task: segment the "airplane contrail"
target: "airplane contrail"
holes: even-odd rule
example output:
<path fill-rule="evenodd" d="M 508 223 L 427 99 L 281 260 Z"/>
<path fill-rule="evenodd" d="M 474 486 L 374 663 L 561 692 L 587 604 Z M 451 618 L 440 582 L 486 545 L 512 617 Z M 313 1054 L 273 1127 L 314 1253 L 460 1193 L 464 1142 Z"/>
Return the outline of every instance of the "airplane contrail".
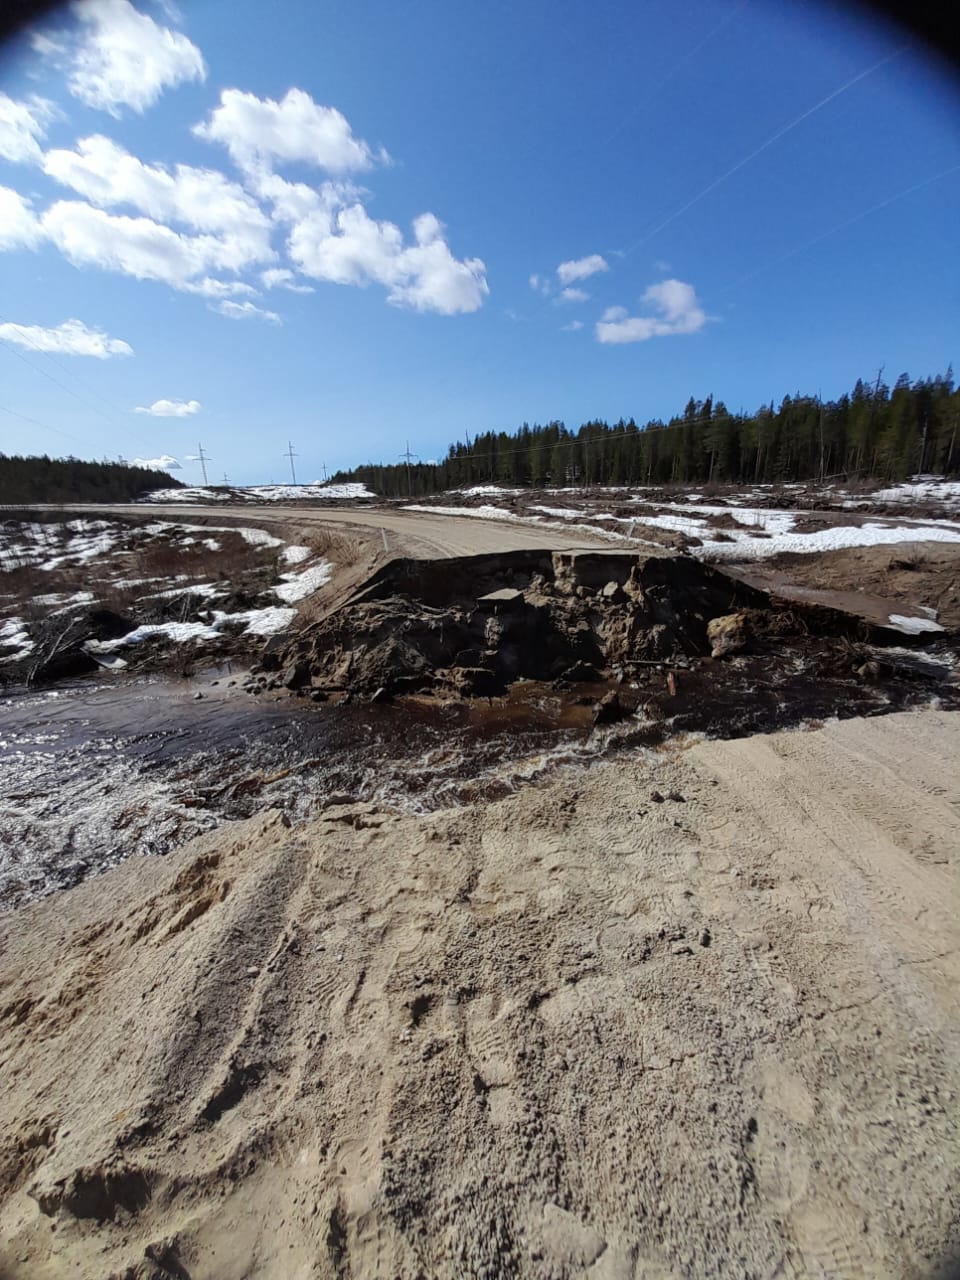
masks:
<path fill-rule="evenodd" d="M 730 178 L 802 123 L 838 97 L 900 55 L 907 49 L 909 45 L 904 45 L 856 75 L 776 131 L 759 146 L 744 157 L 655 227 L 626 251 L 629 255 L 650 240 Z"/>
<path fill-rule="evenodd" d="M 734 19 L 739 15 L 751 0 L 743 0 L 727 14 L 678 60 L 667 74 L 635 104 L 633 108 L 624 114 L 616 126 L 606 139 L 604 145 L 613 141 L 633 118 L 646 106 L 655 99 L 662 89 L 669 83 L 685 64 L 695 57 L 700 51 Z"/>
<path fill-rule="evenodd" d="M 811 248 L 828 238 L 844 230 L 896 202 L 952 174 L 960 171 L 960 162 L 890 196 L 814 237 L 780 257 L 765 264 L 737 280 L 719 291 L 719 297 L 738 288 L 764 272 L 780 265 Z"/>

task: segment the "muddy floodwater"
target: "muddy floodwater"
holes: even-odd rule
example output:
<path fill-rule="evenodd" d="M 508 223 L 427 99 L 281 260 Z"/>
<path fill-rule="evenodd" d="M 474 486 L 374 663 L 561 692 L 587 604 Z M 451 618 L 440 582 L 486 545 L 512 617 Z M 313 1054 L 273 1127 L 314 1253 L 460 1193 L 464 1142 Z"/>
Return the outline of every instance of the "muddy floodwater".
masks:
<path fill-rule="evenodd" d="M 235 675 L 213 673 L 191 680 L 156 679 L 103 683 L 84 681 L 50 690 L 13 692 L 0 703 L 0 910 L 74 884 L 135 854 L 164 854 L 222 821 L 277 806 L 295 821 L 348 798 L 414 812 L 504 793 L 556 766 L 592 760 L 604 753 L 609 731 L 594 730 L 591 700 L 577 701 L 526 688 L 503 700 L 443 707 L 413 700 L 386 706 L 321 706 L 288 697 L 276 701 L 251 698 L 229 683 Z"/>
<path fill-rule="evenodd" d="M 220 670 L 190 679 L 88 679 L 46 690 L 10 690 L 0 706 L 0 909 L 10 908 L 78 883 L 134 855 L 163 855 L 226 820 L 278 807 L 295 823 L 334 803 L 370 802 L 381 808 L 417 812 L 507 795 L 521 786 L 629 750 L 638 756 L 697 734 L 725 737 L 792 726 L 815 729 L 828 718 L 877 714 L 909 706 L 960 704 L 956 654 L 878 649 L 873 678 L 825 668 L 821 654 L 741 657 L 729 665 L 651 666 L 618 689 L 633 709 L 616 723 L 596 723 L 598 704 L 610 685 L 582 683 L 564 687 L 520 679 L 501 697 L 446 701 L 412 695 L 387 703 L 317 703 L 287 695 L 250 696 L 239 687 L 243 673 Z"/>

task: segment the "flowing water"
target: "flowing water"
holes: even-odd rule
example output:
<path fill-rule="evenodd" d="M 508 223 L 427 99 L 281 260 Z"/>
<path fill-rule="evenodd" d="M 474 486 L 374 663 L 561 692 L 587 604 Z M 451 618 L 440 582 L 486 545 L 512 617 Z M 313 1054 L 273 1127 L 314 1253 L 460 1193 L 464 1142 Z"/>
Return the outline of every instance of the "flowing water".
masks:
<path fill-rule="evenodd" d="M 582 684 L 562 690 L 530 680 L 515 683 L 506 697 L 447 703 L 408 697 L 393 703 L 314 703 L 304 699 L 249 696 L 227 670 L 192 678 L 86 680 L 45 690 L 10 691 L 0 702 L 0 910 L 15 907 L 110 868 L 131 855 L 163 855 L 226 820 L 247 817 L 267 808 L 281 808 L 293 822 L 315 815 L 331 803 L 373 801 L 379 808 L 415 812 L 502 796 L 563 769 L 581 769 L 619 750 L 642 754 L 682 735 L 735 736 L 930 703 L 960 707 L 960 656 L 953 645 L 938 654 L 892 649 L 876 650 L 871 672 L 854 674 L 842 652 L 811 642 L 803 647 L 722 664 L 645 668 L 618 694 L 627 706 L 622 722 L 595 726 L 596 702 L 607 686 Z"/>
<path fill-rule="evenodd" d="M 510 699 L 446 707 L 409 700 L 397 705 L 318 705 L 292 698 L 269 702 L 243 694 L 224 672 L 193 680 L 151 679 L 105 683 L 85 681 L 51 690 L 13 692 L 0 705 L 0 910 L 72 885 L 135 854 L 164 854 L 223 821 L 277 806 L 296 821 L 317 813 L 330 802 L 351 798 L 405 811 L 419 811 L 501 794 L 555 766 L 594 759 L 603 753 L 610 732 L 593 729 L 591 706 L 538 689 L 520 689 Z"/>

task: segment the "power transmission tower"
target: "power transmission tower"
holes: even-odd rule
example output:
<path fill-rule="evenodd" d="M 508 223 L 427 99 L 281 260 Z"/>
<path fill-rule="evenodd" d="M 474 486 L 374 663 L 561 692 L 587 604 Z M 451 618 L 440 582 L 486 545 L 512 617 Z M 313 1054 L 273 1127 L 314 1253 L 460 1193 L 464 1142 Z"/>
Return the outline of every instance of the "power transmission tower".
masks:
<path fill-rule="evenodd" d="M 229 484 L 228 477 L 226 473 L 227 472 L 224 472 L 223 477 L 223 482 L 224 486 L 228 486 Z"/>
<path fill-rule="evenodd" d="M 295 472 L 294 459 L 297 456 L 293 450 L 292 443 L 288 441 L 288 451 L 284 456 L 288 457 L 290 461 L 290 465 L 293 485 L 296 485 L 297 481 Z"/>
<path fill-rule="evenodd" d="M 415 458 L 419 461 L 419 456 L 411 454 L 409 447 L 409 441 L 405 441 L 405 452 L 398 456 L 406 461 L 406 468 L 408 487 L 408 497 L 412 496 L 412 488 L 410 464 L 412 459 Z"/>
<path fill-rule="evenodd" d="M 210 456 L 205 453 L 202 443 L 198 443 L 198 459 L 201 465 L 204 487 L 208 486 L 208 480 L 206 466 L 206 461 L 211 460 Z"/>

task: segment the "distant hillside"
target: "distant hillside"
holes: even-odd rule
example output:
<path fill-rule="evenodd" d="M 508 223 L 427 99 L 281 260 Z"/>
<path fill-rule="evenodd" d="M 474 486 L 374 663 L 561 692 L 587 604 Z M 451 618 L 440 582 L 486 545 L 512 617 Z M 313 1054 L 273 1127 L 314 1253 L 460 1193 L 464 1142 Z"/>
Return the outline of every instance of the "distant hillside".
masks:
<path fill-rule="evenodd" d="M 52 459 L 48 456 L 26 457 L 0 455 L 0 505 L 18 505 L 39 503 L 112 502 L 132 501 L 153 490 L 161 488 L 181 487 L 181 482 L 164 472 L 110 462 L 93 462 L 70 458 Z"/>

